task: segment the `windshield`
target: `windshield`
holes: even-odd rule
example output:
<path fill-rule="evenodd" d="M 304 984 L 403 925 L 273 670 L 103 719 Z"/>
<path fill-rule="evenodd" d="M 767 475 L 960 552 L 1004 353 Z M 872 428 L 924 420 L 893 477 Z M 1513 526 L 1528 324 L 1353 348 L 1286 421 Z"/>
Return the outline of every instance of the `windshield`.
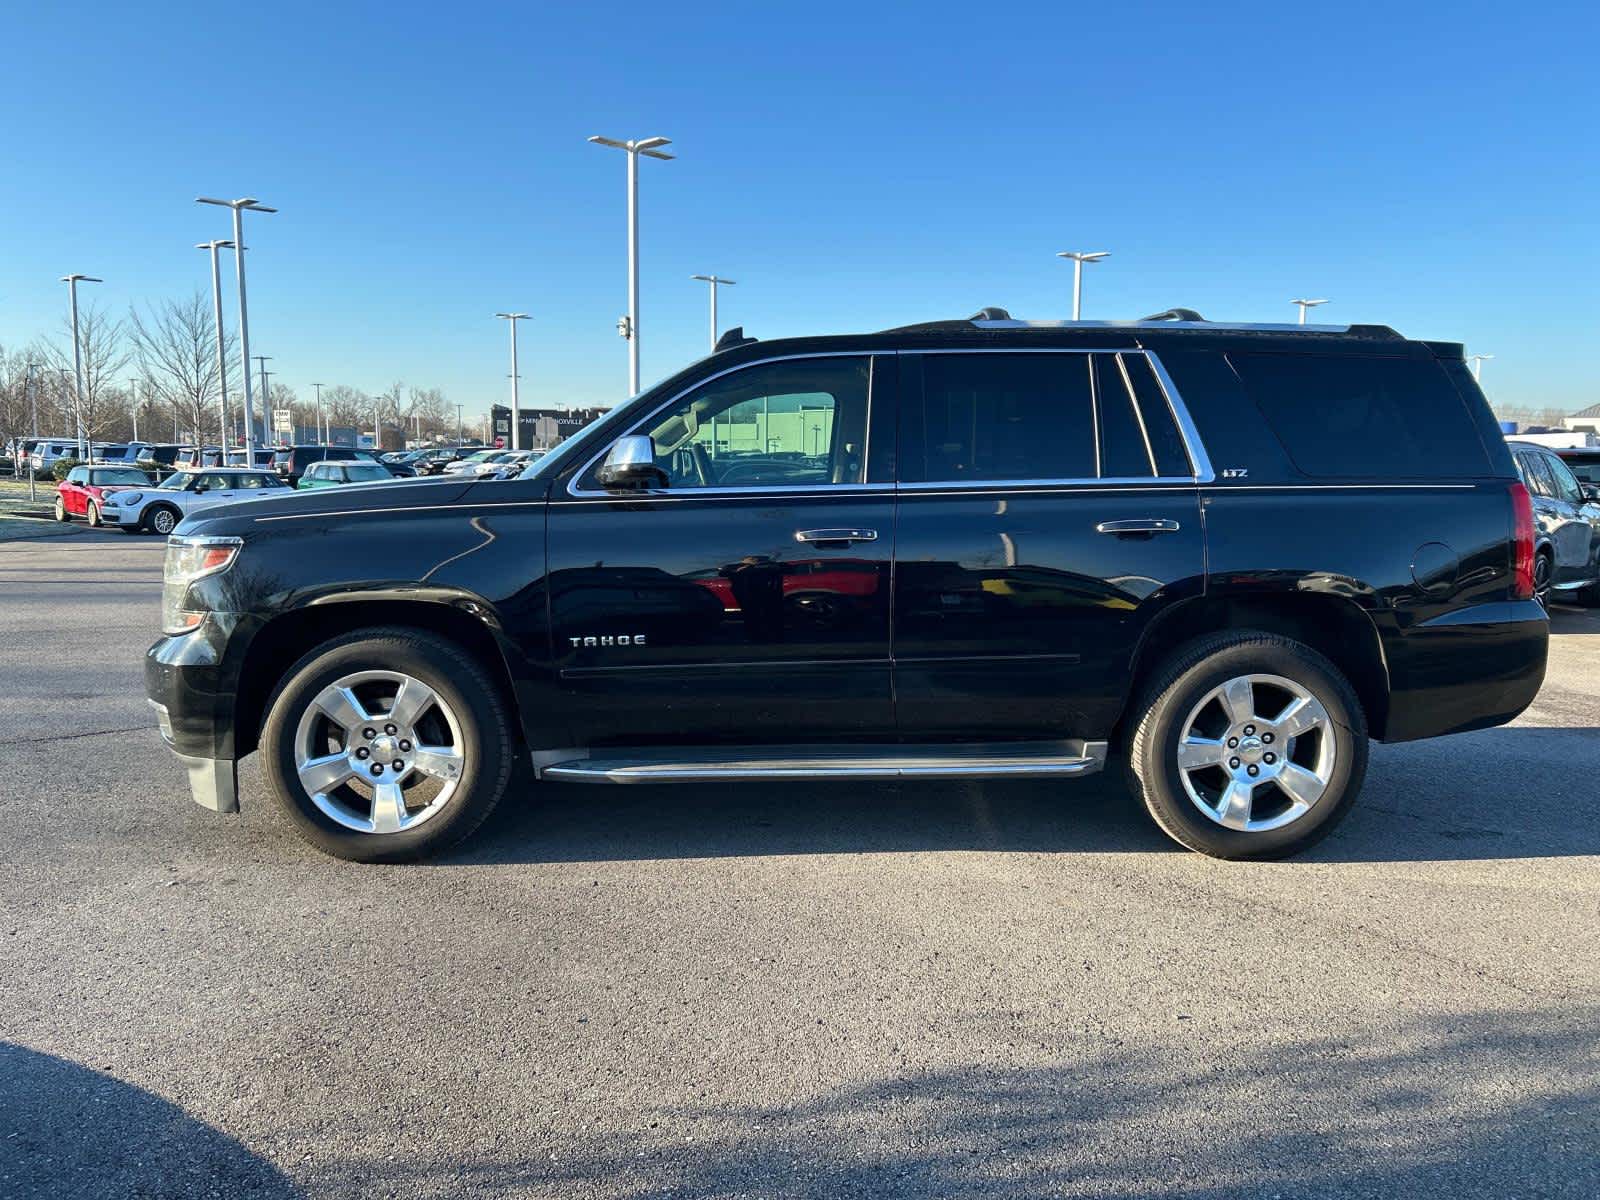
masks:
<path fill-rule="evenodd" d="M 345 468 L 347 478 L 351 481 L 364 481 L 385 480 L 393 478 L 385 467 L 378 464 L 352 463 Z"/>
<path fill-rule="evenodd" d="M 170 476 L 158 486 L 164 490 L 185 490 L 196 477 L 193 472 L 179 471 Z"/>
<path fill-rule="evenodd" d="M 97 470 L 90 473 L 90 483 L 94 485 L 116 485 L 120 484 L 147 485 L 150 481 L 143 471 L 133 468 L 121 468 L 119 469 Z"/>

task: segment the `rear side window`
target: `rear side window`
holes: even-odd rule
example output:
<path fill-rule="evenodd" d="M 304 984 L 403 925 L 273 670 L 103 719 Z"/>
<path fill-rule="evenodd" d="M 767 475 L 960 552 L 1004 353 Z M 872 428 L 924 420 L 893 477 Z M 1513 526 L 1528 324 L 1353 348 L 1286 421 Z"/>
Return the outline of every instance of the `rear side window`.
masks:
<path fill-rule="evenodd" d="M 1078 354 L 930 354 L 923 357 L 926 480 L 936 482 L 1095 478 L 1096 474 L 1096 437 L 1090 379 L 1090 356 Z"/>
<path fill-rule="evenodd" d="M 1296 466 L 1305 476 L 1338 478 L 1421 478 L 1481 476 L 1492 471 L 1475 423 L 1457 391 L 1434 361 L 1360 356 L 1334 356 L 1239 353 L 1228 356 L 1246 390 Z"/>
<path fill-rule="evenodd" d="M 1600 457 L 1579 456 L 1562 458 L 1567 466 L 1579 480 L 1592 484 L 1600 483 Z"/>

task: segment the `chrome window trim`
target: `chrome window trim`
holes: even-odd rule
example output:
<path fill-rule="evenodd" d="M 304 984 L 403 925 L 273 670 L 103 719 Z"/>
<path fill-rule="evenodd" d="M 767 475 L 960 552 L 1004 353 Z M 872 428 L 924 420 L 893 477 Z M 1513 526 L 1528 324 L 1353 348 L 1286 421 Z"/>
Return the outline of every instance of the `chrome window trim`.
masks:
<path fill-rule="evenodd" d="M 1150 467 L 1152 477 L 1159 477 L 1160 473 L 1154 453 L 1145 418 L 1122 354 L 1118 352 L 1114 357 L 1131 407 L 1136 417 Z"/>
<path fill-rule="evenodd" d="M 1172 380 L 1153 351 L 1135 346 L 1121 347 L 955 347 L 825 351 L 773 355 L 724 368 L 697 381 L 670 396 L 612 438 L 574 472 L 565 490 L 571 498 L 590 501 L 631 502 L 654 499 L 690 500 L 751 495 L 843 493 L 877 490 L 890 493 L 938 488 L 946 490 L 991 491 L 1021 488 L 1048 489 L 1063 487 L 1192 486 L 1212 483 L 1216 478 L 1198 431 Z M 638 432 L 641 426 L 690 393 L 730 373 L 773 363 L 824 358 L 868 358 L 869 375 L 867 438 L 871 430 L 875 375 L 872 358 L 889 354 L 899 355 L 986 354 L 1108 354 L 1116 356 L 1143 431 L 1145 422 L 1121 361 L 1122 354 L 1142 355 L 1150 364 L 1184 444 L 1194 473 L 1190 476 L 1001 480 L 904 482 L 698 488 L 674 492 L 662 488 L 630 493 L 580 488 L 578 484 L 605 455 L 616 438 Z M 1146 446 L 1155 470 L 1153 453 L 1146 433 Z M 863 473 L 868 467 L 867 449 L 864 444 Z"/>

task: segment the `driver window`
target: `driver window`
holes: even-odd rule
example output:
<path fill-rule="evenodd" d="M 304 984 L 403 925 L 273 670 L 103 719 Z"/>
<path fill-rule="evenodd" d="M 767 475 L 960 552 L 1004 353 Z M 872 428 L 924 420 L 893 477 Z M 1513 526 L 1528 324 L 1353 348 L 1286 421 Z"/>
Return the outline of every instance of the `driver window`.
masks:
<path fill-rule="evenodd" d="M 1574 504 L 1583 503 L 1581 488 L 1576 478 L 1561 459 L 1554 455 L 1543 455 L 1544 464 L 1551 477 L 1556 495 L 1561 499 Z"/>
<path fill-rule="evenodd" d="M 669 488 L 807 486 L 864 481 L 870 361 L 865 357 L 824 357 L 764 364 L 717 378 L 679 400 L 645 429 L 654 441 L 657 465 L 664 471 Z"/>

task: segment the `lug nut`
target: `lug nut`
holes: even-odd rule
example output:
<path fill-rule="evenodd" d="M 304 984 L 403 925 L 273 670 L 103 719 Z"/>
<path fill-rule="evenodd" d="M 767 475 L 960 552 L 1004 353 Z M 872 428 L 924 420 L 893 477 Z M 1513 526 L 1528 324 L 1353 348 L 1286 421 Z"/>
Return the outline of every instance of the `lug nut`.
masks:
<path fill-rule="evenodd" d="M 355 752 L 356 757 L 359 759 L 364 760 L 370 756 L 370 752 L 368 748 L 364 747 L 358 747 Z"/>
<path fill-rule="evenodd" d="M 1264 762 L 1269 765 L 1274 764 L 1276 760 L 1276 756 L 1270 752 L 1264 755 Z"/>
<path fill-rule="evenodd" d="M 370 767 L 371 773 L 374 777 L 383 775 L 384 767 L 381 763 L 375 763 Z"/>
<path fill-rule="evenodd" d="M 1254 725 L 1246 725 L 1243 731 L 1246 737 L 1255 734 L 1256 730 Z"/>
<path fill-rule="evenodd" d="M 399 749 L 403 752 L 409 752 L 413 749 L 412 744 L 409 739 L 401 739 L 399 743 Z"/>
<path fill-rule="evenodd" d="M 1229 758 L 1229 767 L 1236 770 L 1240 765 L 1240 759 L 1236 757 Z"/>
<path fill-rule="evenodd" d="M 384 725 L 384 732 L 391 736 L 397 733 L 397 726 L 392 723 Z"/>
<path fill-rule="evenodd" d="M 1238 745 L 1239 739 L 1236 737 L 1230 737 L 1227 742 L 1228 748 L 1236 748 Z"/>
<path fill-rule="evenodd" d="M 369 741 L 377 736 L 376 730 L 370 727 L 368 727 L 363 729 L 363 737 Z"/>
<path fill-rule="evenodd" d="M 1252 764 L 1247 769 L 1248 774 L 1253 777 L 1259 774 L 1259 767 Z"/>
<path fill-rule="evenodd" d="M 396 758 L 391 765 L 396 772 L 403 770 L 405 764 L 402 759 Z"/>
<path fill-rule="evenodd" d="M 1262 734 L 1262 741 L 1266 744 L 1271 744 L 1275 739 L 1275 735 L 1269 732 L 1267 732 Z"/>

